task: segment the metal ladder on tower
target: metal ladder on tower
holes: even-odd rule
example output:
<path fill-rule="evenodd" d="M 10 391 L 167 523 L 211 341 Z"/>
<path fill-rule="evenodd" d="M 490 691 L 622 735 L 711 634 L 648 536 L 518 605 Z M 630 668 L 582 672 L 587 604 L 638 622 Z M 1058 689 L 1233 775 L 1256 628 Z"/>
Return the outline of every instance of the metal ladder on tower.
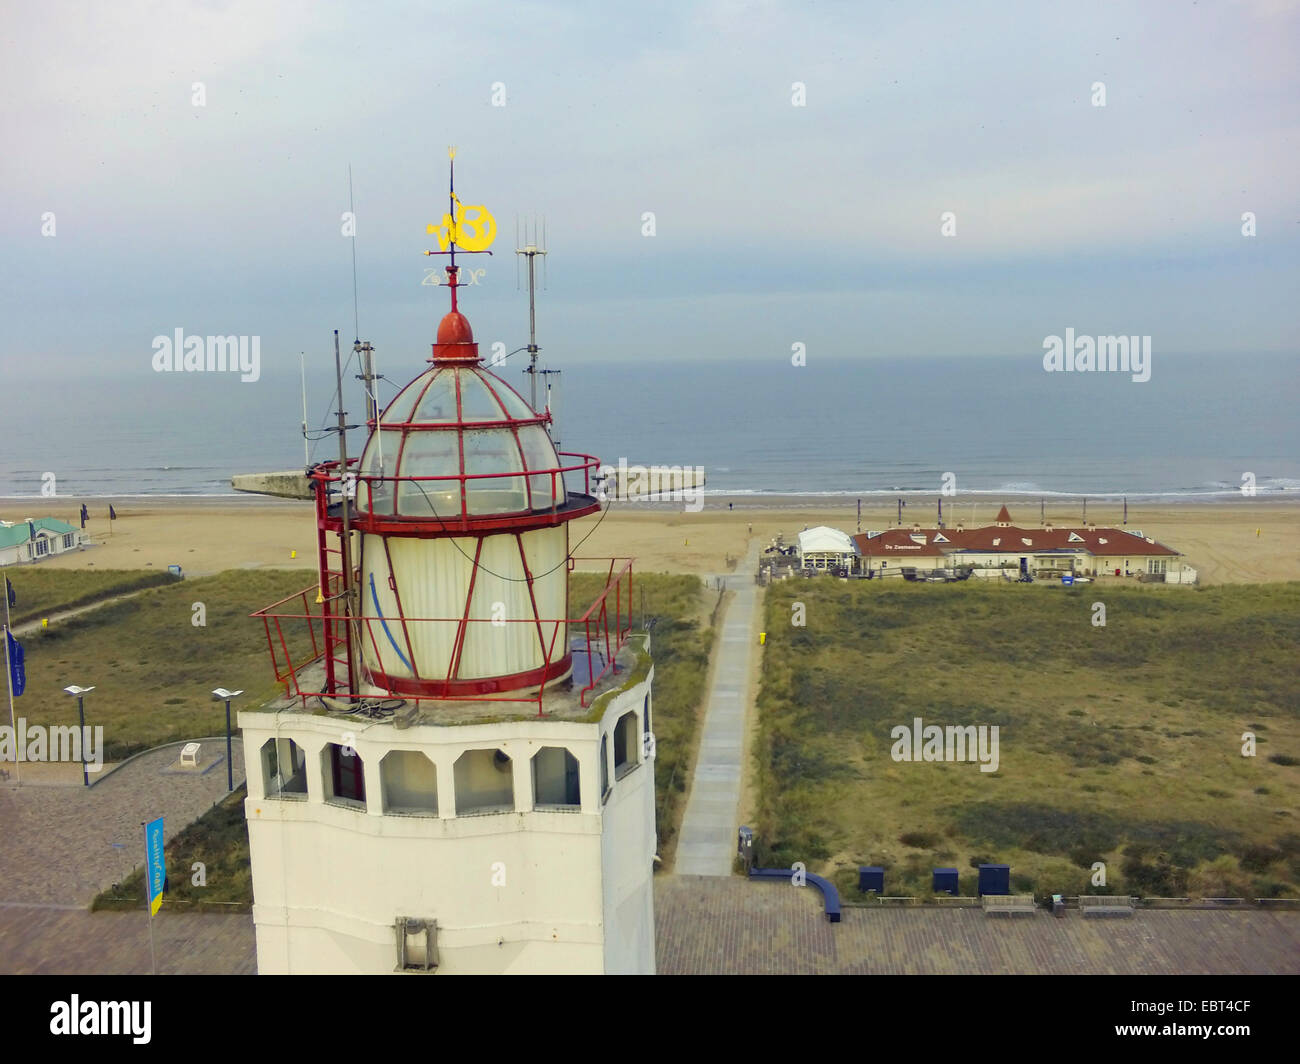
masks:
<path fill-rule="evenodd" d="M 323 655 L 326 673 L 327 689 L 334 694 L 341 693 L 347 684 L 351 635 L 348 622 L 346 601 L 343 592 L 342 549 L 328 545 L 329 532 L 321 526 L 318 530 L 318 556 L 321 560 L 321 613 L 323 632 Z"/>

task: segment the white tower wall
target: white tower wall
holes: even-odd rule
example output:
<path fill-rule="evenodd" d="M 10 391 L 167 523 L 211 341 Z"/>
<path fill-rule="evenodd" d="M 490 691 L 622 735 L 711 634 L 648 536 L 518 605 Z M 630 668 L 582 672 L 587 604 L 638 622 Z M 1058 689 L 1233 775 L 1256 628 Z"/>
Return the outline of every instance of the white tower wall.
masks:
<path fill-rule="evenodd" d="M 654 668 L 643 680 L 609 698 L 599 721 L 529 720 L 398 729 L 392 724 L 288 711 L 240 712 L 249 787 L 246 809 L 253 872 L 259 972 L 272 973 L 382 973 L 396 970 L 396 919 L 403 917 L 437 921 L 439 973 L 652 973 L 654 969 L 652 865 L 655 848 L 653 743 L 644 742 Z M 513 811 L 458 814 L 454 766 L 467 751 L 499 749 L 511 758 L 506 775 L 513 783 Z M 385 813 L 383 757 L 391 751 L 419 751 L 437 766 L 437 816 Z M 581 806 L 571 811 L 534 808 L 533 756 L 543 747 L 564 747 L 577 759 Z M 293 740 L 305 758 L 306 795 L 279 794 L 264 770 L 263 746 L 272 740 Z M 332 797 L 331 743 L 356 750 L 363 764 L 366 801 Z M 481 754 L 480 775 L 490 781 L 498 763 Z M 603 741 L 608 789 L 602 795 L 600 762 Z M 472 771 L 462 775 L 470 790 L 482 782 Z M 281 754 L 282 779 L 291 773 L 287 755 Z"/>

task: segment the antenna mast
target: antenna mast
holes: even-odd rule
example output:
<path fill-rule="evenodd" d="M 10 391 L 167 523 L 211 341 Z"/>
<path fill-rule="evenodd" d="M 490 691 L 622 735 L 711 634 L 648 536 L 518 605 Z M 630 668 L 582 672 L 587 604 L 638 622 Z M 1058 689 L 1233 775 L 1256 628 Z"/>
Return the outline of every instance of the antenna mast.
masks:
<path fill-rule="evenodd" d="M 304 470 L 310 468 L 311 464 L 308 437 L 308 410 L 305 381 L 305 352 L 300 352 L 300 370 L 302 401 L 302 433 L 304 441 Z"/>
<path fill-rule="evenodd" d="M 536 255 L 547 256 L 544 236 L 540 247 L 537 240 L 537 222 L 533 223 L 533 240 L 528 243 L 528 228 L 526 222 L 524 234 L 525 245 L 516 249 L 516 254 L 525 256 L 527 261 L 529 294 L 529 343 L 526 349 L 530 355 L 530 366 L 524 371 L 530 374 L 531 390 L 531 405 L 534 411 L 538 410 L 537 399 L 537 361 L 539 348 L 536 342 L 535 313 L 536 271 Z"/>
<path fill-rule="evenodd" d="M 373 367 L 373 349 L 369 341 L 363 343 L 359 337 L 359 311 L 357 291 L 357 272 L 355 248 L 356 240 L 352 171 L 350 163 L 348 169 L 349 191 L 349 215 L 352 226 L 351 241 L 352 281 L 354 304 L 354 354 L 358 355 L 361 372 L 356 378 L 363 381 L 365 392 L 366 416 L 368 422 L 376 422 L 378 417 L 377 400 L 373 385 L 375 378 Z"/>
<path fill-rule="evenodd" d="M 363 382 L 365 393 L 366 417 L 368 423 L 378 422 L 378 402 L 374 382 L 378 378 L 374 371 L 374 349 L 369 341 L 362 341 L 354 340 L 354 353 L 358 355 L 361 372 L 357 375 L 357 379 Z"/>
<path fill-rule="evenodd" d="M 342 589 L 340 594 L 344 603 L 349 696 L 355 694 L 357 673 L 355 656 L 356 646 L 352 629 L 359 615 L 356 609 L 352 572 L 351 547 L 351 530 L 349 484 L 356 481 L 349 481 L 348 462 L 346 439 L 346 413 L 343 408 L 342 377 L 338 333 L 335 329 L 334 340 L 338 402 L 339 467 L 341 496 L 341 527 L 340 548 L 342 571 Z"/>

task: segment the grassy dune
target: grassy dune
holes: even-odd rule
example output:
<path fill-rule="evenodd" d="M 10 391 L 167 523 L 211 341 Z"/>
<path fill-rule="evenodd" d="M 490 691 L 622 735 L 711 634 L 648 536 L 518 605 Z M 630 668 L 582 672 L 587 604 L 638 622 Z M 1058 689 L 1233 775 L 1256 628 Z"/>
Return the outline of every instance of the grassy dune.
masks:
<path fill-rule="evenodd" d="M 86 697 L 87 724 L 104 726 L 105 758 L 111 761 L 168 741 L 224 733 L 224 706 L 211 700 L 211 689 L 221 686 L 246 692 L 232 708 L 257 705 L 275 695 L 281 688 L 275 683 L 262 624 L 247 614 L 306 586 L 312 577 L 300 571 L 240 570 L 200 579 L 173 582 L 24 636 L 28 691 L 15 701 L 15 711 L 33 724 L 77 724 L 76 702 L 61 691 L 69 683 L 97 688 Z M 203 604 L 205 625 L 195 626 L 195 603 Z M 299 650 L 305 645 L 302 633 L 294 633 Z"/>
<path fill-rule="evenodd" d="M 211 909 L 216 911 L 249 910 L 253 899 L 248 837 L 243 805 L 248 790 L 242 784 L 229 796 L 171 839 L 165 847 L 165 863 L 168 870 L 168 889 L 163 908 Z M 117 891 L 110 889 L 100 893 L 92 904 L 92 910 L 126 910 L 144 908 L 144 868 L 135 869 L 119 886 Z M 196 861 L 203 864 L 203 884 L 194 883 Z"/>
<path fill-rule="evenodd" d="M 171 584 L 175 579 L 167 571 L 43 569 L 30 566 L 5 568 L 1 573 L 9 578 L 17 600 L 11 611 L 11 623 L 16 626 L 64 611 L 144 588 Z M 4 583 L 0 579 L 0 594 Z"/>
<path fill-rule="evenodd" d="M 800 860 L 856 892 L 856 865 L 883 865 L 889 894 L 928 896 L 933 866 L 959 867 L 964 893 L 974 893 L 975 867 L 984 860 L 1010 864 L 1016 887 L 1041 893 L 1117 892 L 1156 896 L 1300 896 L 1300 722 L 1300 584 L 1179 588 L 1074 589 L 966 584 L 933 587 L 819 580 L 777 584 L 768 590 L 757 765 L 762 797 L 759 836 L 763 863 L 781 867 Z M 984 774 L 976 763 L 895 763 L 890 730 L 919 717 L 930 725 L 999 725 L 1000 767 Z M 1242 757 L 1244 732 L 1257 735 L 1257 757 Z M 1105 862 L 1106 887 L 1091 885 L 1091 865 Z M 806 605 L 806 627 L 791 625 L 795 601 Z M 1106 607 L 1106 626 L 1092 625 L 1096 600 Z"/>

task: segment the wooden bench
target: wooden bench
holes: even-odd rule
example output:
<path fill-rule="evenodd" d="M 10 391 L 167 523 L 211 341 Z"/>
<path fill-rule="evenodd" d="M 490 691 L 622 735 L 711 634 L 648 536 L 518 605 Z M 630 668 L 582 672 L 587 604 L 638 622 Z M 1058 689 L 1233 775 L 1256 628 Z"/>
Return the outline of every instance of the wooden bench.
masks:
<path fill-rule="evenodd" d="M 1132 915 L 1134 911 L 1133 897 L 1127 896 L 1098 896 L 1082 895 L 1078 898 L 1081 914 L 1085 917 L 1089 915 Z"/>
<path fill-rule="evenodd" d="M 188 766 L 193 767 L 197 767 L 197 761 L 201 748 L 201 744 L 196 742 L 189 742 L 182 749 L 180 757 L 180 765 L 183 767 Z"/>
<path fill-rule="evenodd" d="M 1033 915 L 1037 910 L 1032 893 L 1023 895 L 983 895 L 982 900 L 982 906 L 986 915 L 1003 914 L 1011 915 L 1018 914 L 1026 914 Z"/>

